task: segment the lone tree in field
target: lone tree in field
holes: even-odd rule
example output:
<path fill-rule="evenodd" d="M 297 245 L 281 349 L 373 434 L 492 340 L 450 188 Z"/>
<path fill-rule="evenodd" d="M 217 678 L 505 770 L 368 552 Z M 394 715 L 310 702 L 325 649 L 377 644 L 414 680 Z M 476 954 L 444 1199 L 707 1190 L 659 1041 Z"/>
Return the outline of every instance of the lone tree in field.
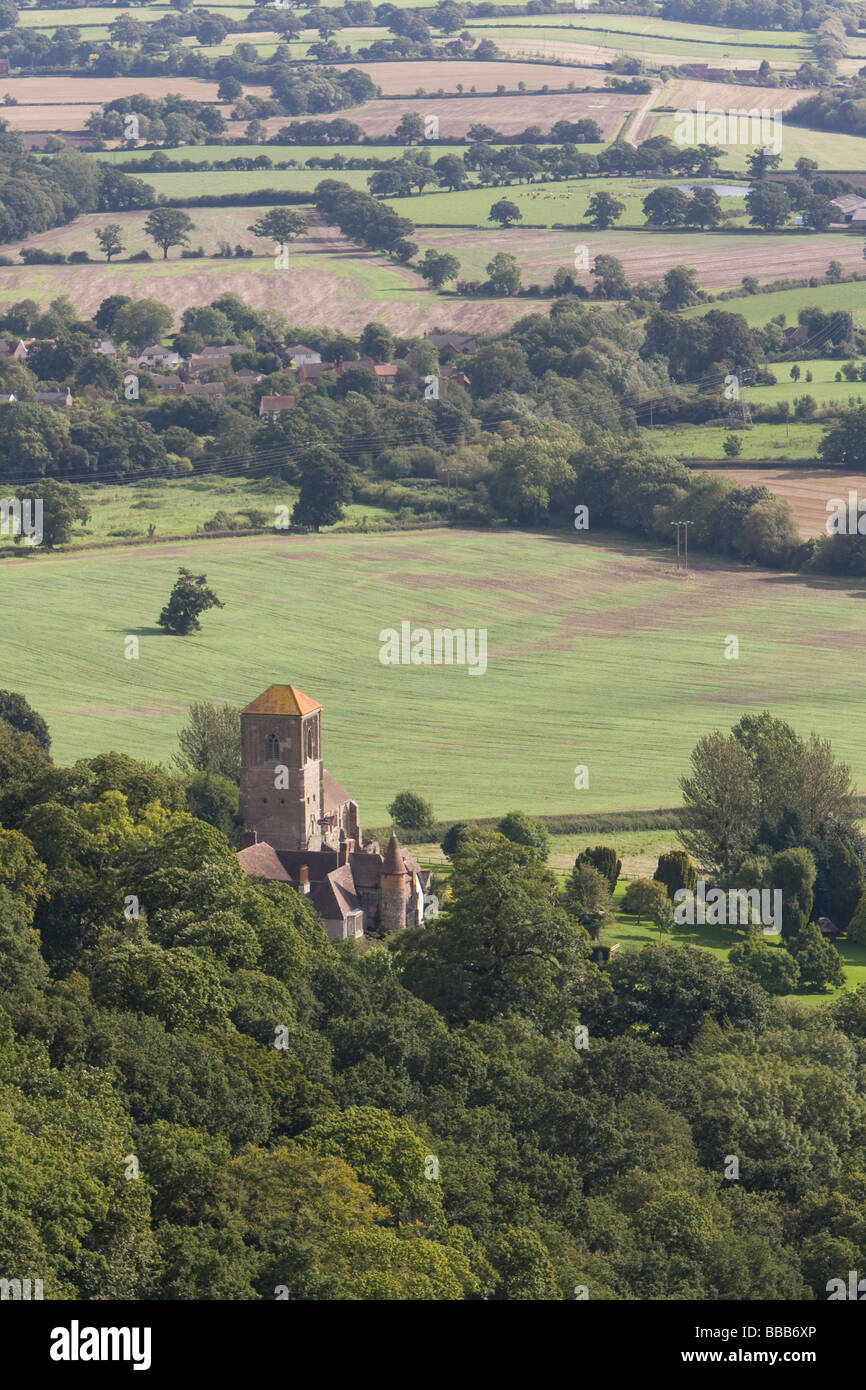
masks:
<path fill-rule="evenodd" d="M 174 762 L 182 771 L 203 773 L 209 776 L 219 775 L 237 783 L 240 775 L 241 753 L 240 709 L 227 703 L 220 705 L 210 701 L 193 702 L 189 709 L 189 722 L 178 734 L 179 751 L 174 755 Z"/>
<path fill-rule="evenodd" d="M 157 207 L 150 212 L 145 223 L 145 232 L 163 249 L 163 256 L 166 260 L 169 248 L 173 246 L 189 246 L 189 233 L 195 225 L 183 210 L 167 207 Z"/>
<path fill-rule="evenodd" d="M 225 606 L 207 586 L 205 575 L 194 576 L 188 569 L 181 567 L 178 571 L 178 577 L 170 596 L 158 619 L 158 624 L 171 634 L 184 635 L 200 630 L 199 616 L 212 607 Z"/>
<path fill-rule="evenodd" d="M 504 227 L 509 227 L 515 222 L 522 220 L 523 214 L 519 207 L 510 200 L 502 198 L 491 206 L 488 220 L 498 222 Z"/>
<path fill-rule="evenodd" d="M 460 261 L 452 255 L 447 253 L 438 253 L 428 249 L 417 268 L 422 277 L 435 289 L 441 288 L 447 281 L 455 278 L 460 270 Z"/>
<path fill-rule="evenodd" d="M 398 793 L 387 808 L 388 813 L 396 826 L 412 834 L 419 835 L 430 831 L 435 819 L 432 806 L 425 798 L 411 791 Z"/>
<path fill-rule="evenodd" d="M 352 490 L 350 470 L 340 456 L 322 447 L 317 447 L 306 452 L 300 461 L 301 482 L 299 495 L 292 512 L 292 524 L 313 528 L 317 532 L 322 525 L 333 525 L 343 518 L 343 503 L 350 499 Z"/>
<path fill-rule="evenodd" d="M 589 203 L 587 211 L 587 219 L 593 227 L 600 230 L 607 229 L 620 218 L 625 209 L 625 204 L 606 192 L 600 192 L 593 195 Z"/>
<path fill-rule="evenodd" d="M 95 235 L 100 248 L 105 255 L 106 260 L 109 264 L 113 256 L 118 254 L 126 248 L 122 238 L 122 229 L 120 224 L 110 223 L 104 227 L 96 230 Z"/>
<path fill-rule="evenodd" d="M 304 233 L 307 228 L 307 222 L 303 215 L 290 208 L 272 208 L 247 229 L 259 239 L 270 239 L 279 244 L 286 244 Z"/>

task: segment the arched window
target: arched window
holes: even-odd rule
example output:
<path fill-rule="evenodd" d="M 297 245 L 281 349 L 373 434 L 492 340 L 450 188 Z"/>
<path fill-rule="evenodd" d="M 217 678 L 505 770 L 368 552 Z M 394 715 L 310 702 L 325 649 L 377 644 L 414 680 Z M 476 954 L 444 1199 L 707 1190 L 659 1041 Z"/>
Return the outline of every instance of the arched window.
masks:
<path fill-rule="evenodd" d="M 276 736 L 272 734 L 267 738 L 266 755 L 268 761 L 277 761 L 279 756 L 279 744 Z"/>

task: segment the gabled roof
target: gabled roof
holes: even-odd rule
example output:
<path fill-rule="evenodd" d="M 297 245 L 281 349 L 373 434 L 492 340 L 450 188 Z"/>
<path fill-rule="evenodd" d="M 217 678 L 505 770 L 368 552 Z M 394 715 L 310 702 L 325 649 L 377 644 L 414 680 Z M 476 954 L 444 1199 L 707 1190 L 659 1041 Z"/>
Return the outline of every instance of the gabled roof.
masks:
<path fill-rule="evenodd" d="M 349 793 L 327 769 L 323 769 L 323 810 L 325 814 L 353 800 Z"/>
<path fill-rule="evenodd" d="M 309 697 L 292 685 L 273 684 L 243 709 L 241 714 L 282 715 L 306 715 L 322 708 L 321 704 Z"/>
<path fill-rule="evenodd" d="M 291 877 L 281 863 L 274 849 L 268 843 L 260 842 L 241 850 L 237 856 L 244 873 L 268 879 L 289 882 Z"/>

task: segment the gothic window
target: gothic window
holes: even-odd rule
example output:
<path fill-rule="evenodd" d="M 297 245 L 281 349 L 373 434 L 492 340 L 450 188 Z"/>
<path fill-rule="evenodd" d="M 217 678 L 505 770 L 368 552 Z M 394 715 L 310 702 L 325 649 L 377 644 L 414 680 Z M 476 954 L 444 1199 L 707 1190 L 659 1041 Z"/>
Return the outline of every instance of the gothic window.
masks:
<path fill-rule="evenodd" d="M 268 761 L 276 762 L 279 757 L 279 744 L 275 735 L 271 734 L 267 739 L 266 752 L 266 756 Z"/>

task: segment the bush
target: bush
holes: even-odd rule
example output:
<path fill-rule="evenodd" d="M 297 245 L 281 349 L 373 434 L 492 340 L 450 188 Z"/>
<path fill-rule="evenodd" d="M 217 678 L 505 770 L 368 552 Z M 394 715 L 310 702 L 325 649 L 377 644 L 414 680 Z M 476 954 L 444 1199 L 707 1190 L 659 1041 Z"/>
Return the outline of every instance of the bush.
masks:
<path fill-rule="evenodd" d="M 440 847 L 444 855 L 449 858 L 454 854 L 460 834 L 469 827 L 475 827 L 475 822 L 462 821 L 456 823 L 449 827 L 442 840 Z"/>
<path fill-rule="evenodd" d="M 601 929 L 609 917 L 611 905 L 611 891 L 608 877 L 589 862 L 577 860 L 565 890 L 566 908 L 592 936 L 593 940 L 597 940 Z"/>
<path fill-rule="evenodd" d="M 802 983 L 817 990 L 824 990 L 827 985 L 836 986 L 843 984 L 845 979 L 841 958 L 834 946 L 824 939 L 816 923 L 808 922 L 797 934 L 791 942 L 790 951 L 799 968 Z"/>
<path fill-rule="evenodd" d="M 533 849 L 541 860 L 546 860 L 549 850 L 549 836 L 544 826 L 539 820 L 519 811 L 508 812 L 497 824 L 497 830 L 514 843 L 526 846 Z"/>
<path fill-rule="evenodd" d="M 86 250 L 81 250 L 70 253 L 68 257 L 68 264 L 91 263 L 91 258 Z"/>
<path fill-rule="evenodd" d="M 150 253 L 145 249 L 127 257 L 129 262 L 149 262 L 153 259 Z"/>
<path fill-rule="evenodd" d="M 729 953 L 729 964 L 740 969 L 755 983 L 771 994 L 782 995 L 795 990 L 800 978 L 800 970 L 794 957 L 783 947 L 770 945 L 757 936 L 752 936 L 732 947 Z"/>
<path fill-rule="evenodd" d="M 861 897 L 847 927 L 847 935 L 850 940 L 861 945 L 866 945 L 866 891 Z"/>
<path fill-rule="evenodd" d="M 420 838 L 429 833 L 435 818 L 432 806 L 425 798 L 411 791 L 407 791 L 397 794 L 387 809 L 395 825 L 409 834 Z"/>

